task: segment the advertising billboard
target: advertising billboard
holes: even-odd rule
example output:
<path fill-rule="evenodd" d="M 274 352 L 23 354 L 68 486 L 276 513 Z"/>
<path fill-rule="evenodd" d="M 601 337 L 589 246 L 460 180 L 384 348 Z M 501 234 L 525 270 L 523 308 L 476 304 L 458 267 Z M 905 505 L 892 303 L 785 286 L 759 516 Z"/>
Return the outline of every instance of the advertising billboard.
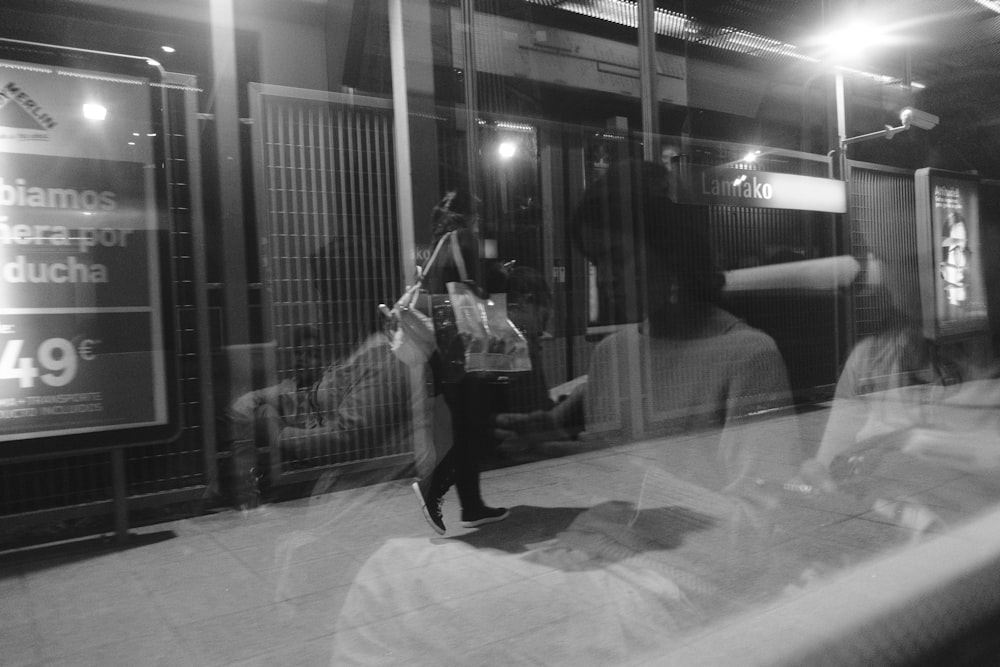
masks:
<path fill-rule="evenodd" d="M 0 441 L 34 440 L 99 432 L 163 426 L 169 423 L 167 369 L 164 335 L 162 232 L 157 214 L 155 168 L 156 125 L 153 121 L 150 80 L 140 77 L 0 59 Z"/>
<path fill-rule="evenodd" d="M 917 171 L 915 177 L 922 310 L 925 336 L 933 340 L 988 331 L 989 327 L 980 230 L 979 181 L 977 176 L 925 168 Z"/>

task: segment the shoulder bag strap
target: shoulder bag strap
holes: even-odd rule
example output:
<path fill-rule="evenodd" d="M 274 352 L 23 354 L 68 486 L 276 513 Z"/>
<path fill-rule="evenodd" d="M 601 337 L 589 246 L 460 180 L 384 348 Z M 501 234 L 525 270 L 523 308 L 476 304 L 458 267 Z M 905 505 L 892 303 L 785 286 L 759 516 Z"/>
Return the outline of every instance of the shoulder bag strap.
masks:
<path fill-rule="evenodd" d="M 468 282 L 468 275 L 465 262 L 461 250 L 456 231 L 454 231 L 447 233 L 450 238 L 450 245 L 453 258 L 460 276 L 460 280 L 463 282 Z"/>

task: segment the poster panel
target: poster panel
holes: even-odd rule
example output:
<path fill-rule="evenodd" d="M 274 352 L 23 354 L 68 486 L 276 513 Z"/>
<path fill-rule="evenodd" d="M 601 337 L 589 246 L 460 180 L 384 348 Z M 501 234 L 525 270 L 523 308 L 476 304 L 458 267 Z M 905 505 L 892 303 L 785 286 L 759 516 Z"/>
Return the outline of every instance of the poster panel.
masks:
<path fill-rule="evenodd" d="M 980 229 L 979 184 L 977 176 L 924 168 L 915 172 L 916 204 L 921 274 L 920 279 L 924 335 L 934 340 L 989 331 L 989 326 Z"/>
<path fill-rule="evenodd" d="M 162 294 L 163 274 L 155 190 L 154 130 L 150 81 L 140 77 L 0 59 L 0 441 L 24 440 L 166 425 L 169 419 Z"/>

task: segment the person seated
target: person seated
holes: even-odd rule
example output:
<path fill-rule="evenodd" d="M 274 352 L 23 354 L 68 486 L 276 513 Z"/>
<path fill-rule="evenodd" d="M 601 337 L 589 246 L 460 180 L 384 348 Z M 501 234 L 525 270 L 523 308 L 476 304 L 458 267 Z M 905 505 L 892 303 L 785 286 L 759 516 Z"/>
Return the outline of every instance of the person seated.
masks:
<path fill-rule="evenodd" d="M 294 369 L 290 376 L 274 385 L 245 393 L 234 401 L 229 410 L 231 417 L 250 424 L 256 413 L 267 414 L 288 425 L 303 428 L 310 428 L 318 424 L 321 418 L 315 399 L 316 384 L 324 367 L 322 337 L 318 328 L 314 326 L 301 326 L 294 330 L 292 343 L 294 350 Z"/>
<path fill-rule="evenodd" d="M 376 285 L 364 285 L 364 276 L 347 276 L 343 267 L 336 273 L 338 261 L 343 255 L 339 240 L 334 240 L 312 259 L 312 267 L 329 338 L 324 342 L 317 327 L 301 327 L 295 335 L 295 369 L 291 376 L 272 386 L 252 391 L 236 399 L 227 411 L 237 440 L 253 439 L 260 446 L 278 445 L 282 460 L 303 463 L 334 463 L 361 460 L 409 451 L 410 423 L 410 374 L 408 368 L 393 354 L 377 310 L 373 305 L 369 317 L 358 317 L 365 312 L 343 294 L 349 285 L 353 294 L 371 294 L 368 303 L 377 303 Z M 329 356 L 335 357 L 332 363 L 324 363 Z"/>

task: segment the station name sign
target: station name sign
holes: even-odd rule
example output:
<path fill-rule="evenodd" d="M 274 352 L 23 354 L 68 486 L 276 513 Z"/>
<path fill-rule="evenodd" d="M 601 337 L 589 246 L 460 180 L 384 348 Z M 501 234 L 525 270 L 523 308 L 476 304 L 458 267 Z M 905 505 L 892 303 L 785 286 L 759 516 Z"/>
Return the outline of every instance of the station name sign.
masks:
<path fill-rule="evenodd" d="M 682 191 L 682 197 L 691 203 L 799 210 L 835 213 L 846 213 L 846 184 L 840 180 L 725 167 L 713 167 L 692 165 L 684 169 L 687 173 L 686 186 Z"/>

